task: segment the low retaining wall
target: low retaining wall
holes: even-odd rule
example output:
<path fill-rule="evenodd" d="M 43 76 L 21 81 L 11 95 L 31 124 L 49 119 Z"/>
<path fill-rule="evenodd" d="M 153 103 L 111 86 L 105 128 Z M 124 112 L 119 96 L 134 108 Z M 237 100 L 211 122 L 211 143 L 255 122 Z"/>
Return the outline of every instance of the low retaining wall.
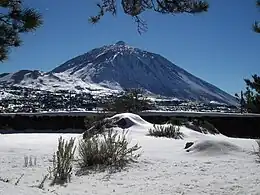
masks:
<path fill-rule="evenodd" d="M 82 133 L 85 128 L 84 123 L 84 119 L 89 116 L 98 114 L 88 113 L 72 114 L 74 113 L 66 114 L 53 114 L 55 113 L 48 114 L 0 114 L 0 133 L 56 133 L 60 132 L 67 133 Z M 180 113 L 173 112 L 169 113 L 163 112 L 156 112 L 151 114 L 151 112 L 144 113 L 140 113 L 141 117 L 149 122 L 158 124 L 166 122 L 172 117 L 177 118 L 186 118 L 189 120 L 196 119 L 201 120 L 205 120 L 209 122 L 215 126 L 221 133 L 225 135 L 234 137 L 255 138 L 260 138 L 260 115 L 252 115 L 230 114 L 221 114 L 215 113 L 211 114 L 203 113 L 188 113 L 178 112 Z M 107 115 L 113 115 L 111 113 Z"/>

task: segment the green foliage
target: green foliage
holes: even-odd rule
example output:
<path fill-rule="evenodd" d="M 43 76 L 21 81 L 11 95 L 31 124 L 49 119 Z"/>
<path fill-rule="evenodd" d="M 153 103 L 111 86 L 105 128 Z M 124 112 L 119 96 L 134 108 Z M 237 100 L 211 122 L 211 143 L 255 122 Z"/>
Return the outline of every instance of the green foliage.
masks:
<path fill-rule="evenodd" d="M 53 177 L 52 185 L 57 184 L 63 184 L 69 181 L 70 181 L 72 170 L 72 164 L 74 159 L 74 155 L 76 147 L 74 147 L 74 145 L 75 139 L 73 138 L 70 139 L 70 141 L 65 141 L 61 136 L 58 141 L 58 149 L 55 154 L 54 152 L 53 159 L 53 166 L 50 170 L 52 171 L 50 171 Z"/>
<path fill-rule="evenodd" d="M 186 127 L 195 131 L 207 134 L 208 133 L 215 134 L 219 134 L 219 132 L 215 127 L 214 125 L 207 121 L 203 119 L 193 119 L 193 120 L 189 122 L 187 120 L 184 125 L 185 127 L 186 125 Z"/>
<path fill-rule="evenodd" d="M 21 43 L 20 34 L 30 32 L 36 30 L 42 23 L 41 15 L 34 9 L 30 8 L 23 8 L 22 1 L 20 0 L 0 0 L 0 6 L 1 10 L 0 17 L 0 61 L 4 61 L 8 58 L 8 54 L 11 47 L 17 47 L 21 45 Z"/>
<path fill-rule="evenodd" d="M 104 115 L 102 112 L 101 114 L 93 116 L 89 116 L 84 119 L 84 123 L 87 130 L 88 129 L 92 127 L 92 126 L 98 123 L 101 123 L 107 116 L 104 112 Z"/>
<path fill-rule="evenodd" d="M 95 135 L 104 133 L 107 128 L 110 128 L 115 127 L 114 121 L 110 119 L 106 118 L 105 118 L 98 120 L 92 123 L 92 126 L 86 130 L 83 134 L 83 139 L 86 139 L 88 137 L 93 137 Z"/>
<path fill-rule="evenodd" d="M 186 127 L 193 130 L 198 132 L 202 132 L 201 129 L 200 122 L 199 124 L 198 120 L 191 120 L 193 121 L 188 121 L 185 123 L 185 127 Z"/>
<path fill-rule="evenodd" d="M 130 147 L 128 141 L 126 137 L 128 133 L 127 131 L 123 131 L 121 135 L 116 131 L 111 128 L 106 131 L 108 132 L 98 136 L 88 137 L 79 142 L 79 165 L 81 170 L 92 169 L 97 169 L 111 167 L 118 169 L 122 168 L 131 162 L 135 162 L 140 156 L 140 154 L 135 154 L 141 147 L 137 144 Z"/>
<path fill-rule="evenodd" d="M 172 118 L 167 122 L 175 126 L 180 126 L 185 124 L 187 120 L 188 119 L 178 118 Z"/>
<path fill-rule="evenodd" d="M 209 132 L 214 134 L 218 134 L 219 133 L 215 126 L 209 122 L 205 120 L 203 120 L 202 124 L 201 122 L 201 127 Z"/>
<path fill-rule="evenodd" d="M 241 113 L 243 113 L 245 108 L 245 101 L 243 91 L 241 91 L 240 96 L 237 94 L 235 94 L 235 96 L 237 100 L 240 104 Z"/>
<path fill-rule="evenodd" d="M 117 2 L 121 1 L 121 5 L 125 14 L 131 16 L 137 24 L 137 29 L 139 33 L 141 33 L 147 30 L 147 24 L 140 16 L 143 12 L 152 10 L 152 11 L 163 14 L 169 14 L 173 15 L 183 13 L 193 14 L 198 13 L 205 12 L 209 9 L 209 4 L 204 0 L 148 0 L 100 0 L 102 1 L 96 5 L 99 9 L 99 13 L 95 16 L 90 17 L 89 21 L 94 24 L 98 22 L 106 13 L 111 13 L 115 17 L 117 13 Z"/>
<path fill-rule="evenodd" d="M 158 137 L 162 137 L 178 139 L 183 139 L 183 134 L 180 130 L 179 126 L 170 125 L 166 126 L 158 125 L 154 125 L 152 129 L 149 129 L 149 134 L 147 135 Z"/>
<path fill-rule="evenodd" d="M 255 74 L 256 75 L 252 75 L 252 80 L 246 79 L 244 80 L 246 84 L 246 91 L 243 93 L 241 93 L 241 97 L 245 100 L 244 107 L 248 112 L 256 113 L 260 113 L 260 77 Z"/>
<path fill-rule="evenodd" d="M 256 22 L 254 23 L 252 29 L 253 27 L 253 29 L 256 33 L 260 33 L 260 23 L 258 21 L 254 21 Z M 260 0 L 257 0 L 256 2 L 256 6 L 259 7 L 260 7 Z"/>
<path fill-rule="evenodd" d="M 113 111 L 119 113 L 125 112 L 136 113 L 140 112 L 144 110 L 148 110 L 153 108 L 153 106 L 151 102 L 144 97 L 142 97 L 143 92 L 139 89 L 127 89 L 120 95 L 115 97 L 109 102 L 105 105 L 105 110 L 108 111 Z"/>

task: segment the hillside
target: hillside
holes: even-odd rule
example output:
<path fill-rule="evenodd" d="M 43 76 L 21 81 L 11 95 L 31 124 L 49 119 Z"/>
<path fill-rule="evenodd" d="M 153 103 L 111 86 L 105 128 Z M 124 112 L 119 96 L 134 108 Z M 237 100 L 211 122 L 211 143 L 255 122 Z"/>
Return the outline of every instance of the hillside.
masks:
<path fill-rule="evenodd" d="M 74 58 L 55 68 L 51 71 L 45 73 L 40 71 L 22 70 L 15 73 L 5 73 L 0 75 L 0 84 L 5 85 L 13 85 L 52 91 L 61 90 L 66 90 L 78 92 L 85 92 L 97 95 L 116 93 L 121 91 L 126 88 L 141 88 L 152 94 L 167 97 L 173 97 L 181 100 L 185 100 L 205 102 L 210 102 L 212 101 L 229 104 L 235 104 L 237 103 L 234 97 L 211 84 L 191 74 L 179 67 L 160 55 L 132 47 L 121 41 L 115 44 L 109 45 L 94 49 L 84 54 Z"/>

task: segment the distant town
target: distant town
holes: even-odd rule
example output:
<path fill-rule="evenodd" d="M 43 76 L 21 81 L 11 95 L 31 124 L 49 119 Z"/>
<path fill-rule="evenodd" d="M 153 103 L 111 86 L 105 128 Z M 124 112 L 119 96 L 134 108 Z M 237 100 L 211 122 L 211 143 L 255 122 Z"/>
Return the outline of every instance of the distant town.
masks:
<path fill-rule="evenodd" d="M 83 92 L 81 93 L 76 93 L 65 90 L 58 90 L 54 92 L 40 90 L 36 89 L 20 87 L 16 86 L 5 86 L 0 89 L 0 113 L 7 113 L 28 112 L 26 113 L 42 112 L 49 111 L 47 112 L 64 111 L 87 111 L 104 110 L 103 104 L 108 101 L 116 95 L 98 96 L 94 96 L 88 93 Z M 202 103 L 189 101 L 182 101 L 174 99 L 153 98 L 151 101 L 153 105 L 154 110 L 169 111 L 184 111 L 215 112 L 220 112 L 237 113 L 241 112 L 240 108 L 235 106 L 231 106 L 223 104 L 219 104 L 215 102 L 206 103 Z"/>

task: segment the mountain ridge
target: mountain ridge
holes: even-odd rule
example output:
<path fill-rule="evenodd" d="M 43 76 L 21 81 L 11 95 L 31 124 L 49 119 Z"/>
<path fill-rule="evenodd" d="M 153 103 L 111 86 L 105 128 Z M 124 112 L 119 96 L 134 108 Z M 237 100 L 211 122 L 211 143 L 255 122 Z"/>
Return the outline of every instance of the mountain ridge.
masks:
<path fill-rule="evenodd" d="M 108 45 L 93 49 L 88 52 L 73 58 L 56 67 L 52 70 L 46 73 L 36 70 L 30 72 L 24 70 L 0 76 L 0 84 L 2 83 L 21 85 L 47 89 L 49 84 L 53 88 L 72 89 L 76 87 L 89 92 L 98 91 L 102 91 L 106 94 L 111 90 L 114 92 L 121 91 L 125 88 L 142 88 L 154 94 L 169 97 L 174 97 L 179 99 L 195 101 L 204 101 L 208 102 L 213 101 L 221 102 L 234 105 L 236 101 L 234 97 L 215 86 L 195 76 L 171 62 L 161 55 L 139 49 L 128 45 L 122 41 L 118 41 L 116 44 Z M 54 85 L 55 82 L 59 84 Z M 88 86 L 86 90 L 86 85 Z"/>

